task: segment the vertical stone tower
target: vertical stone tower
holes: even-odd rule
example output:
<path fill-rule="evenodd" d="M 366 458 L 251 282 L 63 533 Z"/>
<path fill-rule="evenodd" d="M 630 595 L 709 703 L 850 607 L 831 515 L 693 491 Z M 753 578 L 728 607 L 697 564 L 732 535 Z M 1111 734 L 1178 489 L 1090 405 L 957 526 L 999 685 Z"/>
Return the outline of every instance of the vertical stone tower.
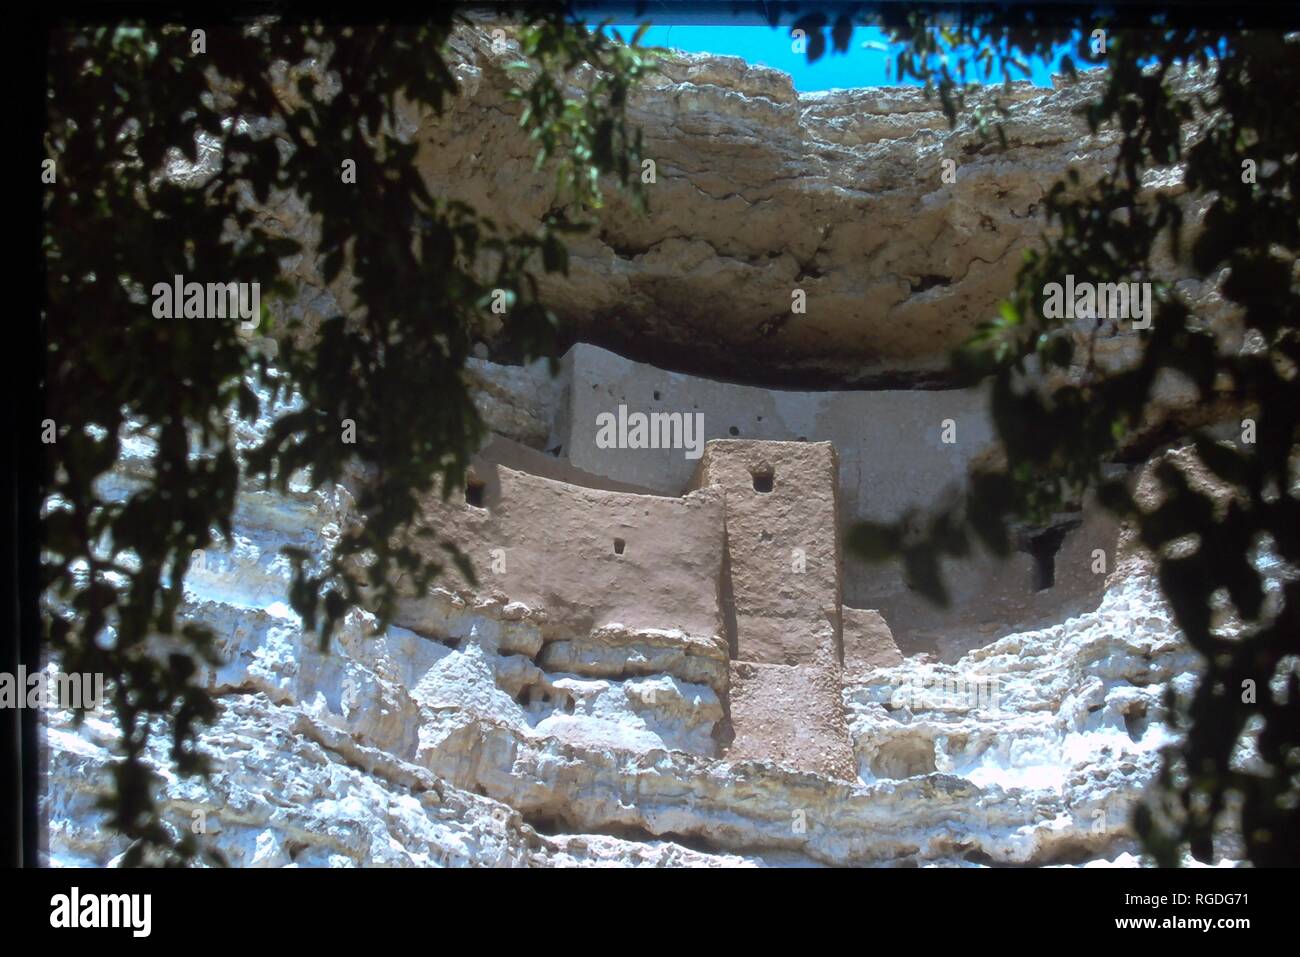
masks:
<path fill-rule="evenodd" d="M 707 443 L 693 485 L 722 487 L 725 494 L 726 549 L 719 593 L 731 658 L 729 706 L 732 738 L 727 749 L 728 757 L 766 759 L 846 777 L 853 776 L 853 760 L 840 697 L 842 653 L 841 630 L 842 570 L 838 546 L 838 458 L 832 443 L 717 440 Z"/>
<path fill-rule="evenodd" d="M 811 662 L 822 649 L 842 660 L 840 644 L 841 567 L 838 546 L 838 458 L 832 443 L 719 440 L 707 442 L 694 485 L 724 488 L 728 568 L 723 574 L 724 610 L 727 614 L 727 638 L 734 660 L 791 665 Z"/>

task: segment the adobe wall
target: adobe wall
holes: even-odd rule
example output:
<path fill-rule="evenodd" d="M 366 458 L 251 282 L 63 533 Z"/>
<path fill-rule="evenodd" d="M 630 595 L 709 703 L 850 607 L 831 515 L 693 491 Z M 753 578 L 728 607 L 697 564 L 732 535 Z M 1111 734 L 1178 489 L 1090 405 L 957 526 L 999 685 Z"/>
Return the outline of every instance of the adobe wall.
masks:
<path fill-rule="evenodd" d="M 841 698 L 842 678 L 840 632 L 841 578 L 837 454 L 831 443 L 714 440 L 706 444 L 691 488 L 714 488 L 724 493 L 726 539 L 721 596 L 731 660 L 727 711 L 729 722 L 722 735 L 728 758 L 769 760 L 852 780 L 855 766 Z"/>
<path fill-rule="evenodd" d="M 552 455 L 499 435 L 493 435 L 477 454 L 474 461 L 481 468 L 490 463 L 505 466 L 518 471 L 582 487 L 644 495 L 661 495 L 652 490 L 634 483 L 622 482 L 577 468 L 564 457 Z"/>
<path fill-rule="evenodd" d="M 510 637 L 506 650 L 526 653 L 544 672 L 624 678 L 665 672 L 715 689 L 725 713 L 714 738 L 721 753 L 731 760 L 767 760 L 852 780 L 855 766 L 841 694 L 845 650 L 860 664 L 863 636 L 854 628 L 851 647 L 842 651 L 837 456 L 830 443 L 715 441 L 707 445 L 691 490 L 680 498 L 585 487 L 561 480 L 609 482 L 544 453 L 498 437 L 483 448 L 471 467 L 468 490 L 445 502 L 433 495 L 423 505 L 425 521 L 444 539 L 456 540 L 473 562 L 480 582 L 473 587 L 450 567 L 438 583 L 476 602 L 491 596 L 511 620 L 511 601 L 536 639 Z M 446 592 L 401 603 L 396 623 L 439 639 L 449 620 Z M 553 473 L 548 477 L 510 467 L 505 461 Z"/>
<path fill-rule="evenodd" d="M 851 674 L 864 672 L 875 668 L 892 667 L 902 664 L 904 660 L 885 618 L 876 610 L 859 609 L 845 606 L 841 610 L 842 636 L 844 671 Z"/>
<path fill-rule="evenodd" d="M 725 490 L 726 549 L 722 589 L 731 613 L 724 622 L 733 659 L 776 664 L 809 663 L 821 648 L 839 656 L 839 608 L 841 601 L 841 573 L 839 555 L 836 451 L 830 443 L 766 442 L 715 440 L 707 444 L 692 486 Z"/>
<path fill-rule="evenodd" d="M 934 508 L 963 487 L 970 465 L 993 448 L 994 435 L 984 390 L 801 392 L 743 386 L 665 371 L 587 344 L 577 344 L 563 359 L 553 429 L 545 444 L 583 471 L 674 495 L 688 487 L 698 464 L 681 449 L 605 449 L 597 446 L 597 416 L 625 405 L 629 412 L 703 413 L 703 439 L 831 442 L 838 456 L 840 529 L 857 520 L 895 520 L 910 508 Z M 1034 590 L 1034 560 L 1019 552 L 1004 561 L 978 551 L 964 560 L 944 560 L 945 581 L 952 597 L 951 609 L 938 609 L 910 587 L 898 563 L 868 564 L 846 554 L 843 558 L 842 587 L 844 604 L 880 610 L 904 650 L 933 652 L 948 660 L 999 635 L 1096 608 L 1106 577 L 1090 572 L 1094 548 L 1113 554 L 1118 528 L 1103 512 L 1086 506 L 1081 526 L 1067 535 L 1057 560 L 1057 584 L 1040 592 Z M 952 420 L 954 442 L 943 442 L 945 421 Z"/>
<path fill-rule="evenodd" d="M 508 600 L 545 610 L 549 638 L 585 639 L 594 631 L 616 624 L 628 629 L 673 630 L 722 644 L 718 592 L 724 542 L 722 492 L 707 488 L 678 499 L 588 488 L 525 473 L 480 457 L 472 472 L 482 484 L 480 508 L 456 493 L 445 503 L 435 494 L 423 503 L 424 520 L 444 538 L 456 541 L 472 561 L 480 583 L 475 590 L 449 565 L 438 584 L 479 593 L 499 593 Z M 405 604 L 401 624 L 421 631 L 419 602 Z M 446 558 L 434 541 L 424 547 L 430 555 Z"/>
<path fill-rule="evenodd" d="M 828 656 L 817 662 L 794 666 L 740 661 L 731 663 L 729 711 L 733 736 L 725 755 L 730 760 L 769 760 L 851 781 L 856 780 L 856 767 L 842 699 L 842 682 L 837 662 Z"/>
<path fill-rule="evenodd" d="M 543 668 L 616 677 L 642 665 L 712 685 L 726 703 L 729 718 L 720 741 L 731 757 L 767 758 L 835 773 L 848 732 L 837 709 L 843 673 L 898 664 L 904 652 L 930 651 L 948 660 L 1009 632 L 1094 608 L 1106 575 L 1090 573 L 1095 547 L 1113 556 L 1116 528 L 1103 513 L 1087 504 L 1053 560 L 1057 575 L 1051 588 L 1035 591 L 1036 560 L 1026 551 L 1000 562 L 983 555 L 944 564 L 953 609 L 941 610 L 910 588 L 897 564 L 867 565 L 843 556 L 843 529 L 858 518 L 895 519 L 907 508 L 937 506 L 962 485 L 971 462 L 991 448 L 992 434 L 981 392 L 795 392 L 751 388 L 666 372 L 581 344 L 565 355 L 555 379 L 535 367 L 511 367 L 491 399 L 493 426 L 520 440 L 497 437 L 478 456 L 475 467 L 485 481 L 483 510 L 464 506 L 439 515 L 452 537 L 468 542 L 487 589 L 546 611 L 553 624 L 538 662 Z M 601 448 L 596 441 L 599 414 L 615 414 L 621 404 L 630 412 L 701 414 L 700 457 L 683 448 Z M 955 443 L 941 440 L 946 418 L 955 428 Z M 505 569 L 493 571 L 493 549 L 503 550 Z M 759 473 L 770 476 L 770 491 L 754 487 Z M 550 415 L 550 434 L 541 439 L 538 423 Z M 482 363 L 476 374 L 492 376 L 491 363 Z"/>
<path fill-rule="evenodd" d="M 988 451 L 994 437 L 982 391 L 926 391 L 800 392 L 742 386 L 661 370 L 582 343 L 569 351 L 563 367 L 567 380 L 548 447 L 560 447 L 576 467 L 620 481 L 630 481 L 666 494 L 678 493 L 689 485 L 696 464 L 677 449 L 601 449 L 596 444 L 596 417 L 626 404 L 628 410 L 702 413 L 704 439 L 831 442 L 838 453 L 840 527 L 859 519 L 894 520 L 911 507 L 932 507 L 963 485 L 971 461 Z M 911 597 L 897 564 L 870 565 L 845 555 L 842 586 L 844 601 L 857 607 L 882 608 L 893 603 L 886 615 L 906 638 L 909 626 L 894 615 L 910 609 Z M 972 594 L 997 590 L 1002 572 L 983 561 L 976 567 L 951 569 L 960 589 L 967 583 Z M 942 442 L 945 420 L 953 420 L 956 442 Z"/>
<path fill-rule="evenodd" d="M 697 465 L 679 450 L 621 449 L 616 453 L 596 447 L 596 416 L 625 404 L 630 411 L 703 412 L 704 439 L 831 441 L 839 455 L 841 503 L 846 514 L 883 520 L 896 516 L 909 506 L 932 504 L 946 484 L 962 482 L 971 460 L 988 450 L 994 435 L 982 390 L 801 392 L 750 387 L 660 370 L 588 344 L 576 344 L 564 358 L 569 387 L 549 445 L 563 444 L 564 453 L 577 468 L 644 486 L 664 494 L 680 494 L 690 483 Z M 957 442 L 947 445 L 940 440 L 944 419 L 955 420 Z"/>

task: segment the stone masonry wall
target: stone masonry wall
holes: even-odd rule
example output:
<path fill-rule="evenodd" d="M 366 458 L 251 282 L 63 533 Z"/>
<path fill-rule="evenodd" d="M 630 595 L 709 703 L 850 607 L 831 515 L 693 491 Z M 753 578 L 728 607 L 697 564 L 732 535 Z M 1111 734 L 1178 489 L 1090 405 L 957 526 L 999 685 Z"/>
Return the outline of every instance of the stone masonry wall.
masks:
<path fill-rule="evenodd" d="M 579 483 L 678 495 L 689 486 L 699 464 L 681 448 L 601 448 L 597 442 L 597 417 L 625 406 L 628 412 L 701 415 L 701 440 L 828 441 L 834 445 L 839 461 L 838 498 L 841 530 L 858 520 L 896 520 L 910 508 L 924 509 L 946 502 L 964 482 L 972 463 L 992 450 L 992 431 L 983 393 L 969 390 L 925 390 L 800 392 L 743 386 L 667 371 L 627 359 L 597 347 L 578 344 L 564 358 L 554 380 L 539 367 L 518 368 L 479 361 L 473 369 L 477 378 L 496 382 L 483 411 L 495 428 L 547 454 L 548 473 L 563 478 L 562 469 L 572 467 Z M 1085 502 L 1077 524 L 1064 538 L 1057 564 L 1063 571 L 1051 588 L 1036 590 L 1034 560 L 1022 551 L 1002 560 L 979 552 L 963 560 L 944 560 L 944 572 L 953 600 L 951 609 L 940 609 L 912 590 L 897 563 L 871 564 L 843 555 L 842 591 L 846 605 L 879 610 L 902 648 L 950 657 L 1009 632 L 1090 610 L 1100 599 L 1104 576 L 1090 573 L 1095 548 L 1113 555 L 1117 528 L 1102 511 Z M 550 420 L 550 433 L 540 436 L 538 422 Z"/>
<path fill-rule="evenodd" d="M 582 640 L 608 626 L 676 631 L 704 642 L 722 642 L 718 606 L 718 577 L 723 551 L 723 509 L 721 492 L 707 488 L 678 499 L 579 487 L 481 460 L 475 467 L 467 495 L 445 502 L 435 495 L 425 503 L 425 520 L 443 536 L 457 542 L 472 560 L 480 581 L 478 592 L 495 593 L 544 613 L 548 640 Z M 420 601 L 409 602 L 399 623 L 420 632 Z M 441 583 L 468 590 L 471 586 L 449 568 Z"/>
<path fill-rule="evenodd" d="M 839 610 L 841 594 L 835 448 L 829 443 L 718 441 L 708 443 L 695 482 L 699 488 L 719 487 L 725 492 L 726 554 L 723 588 L 733 610 L 726 626 L 733 659 L 787 665 L 811 662 L 820 649 L 829 649 L 839 658 Z"/>

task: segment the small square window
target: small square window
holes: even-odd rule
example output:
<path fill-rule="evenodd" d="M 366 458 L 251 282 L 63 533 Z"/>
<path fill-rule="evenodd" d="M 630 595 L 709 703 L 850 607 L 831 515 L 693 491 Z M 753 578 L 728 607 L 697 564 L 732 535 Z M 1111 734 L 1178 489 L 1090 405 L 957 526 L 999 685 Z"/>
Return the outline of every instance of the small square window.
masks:
<path fill-rule="evenodd" d="M 467 480 L 465 490 L 465 498 L 466 504 L 478 508 L 485 508 L 485 483 L 481 480 L 471 478 Z"/>

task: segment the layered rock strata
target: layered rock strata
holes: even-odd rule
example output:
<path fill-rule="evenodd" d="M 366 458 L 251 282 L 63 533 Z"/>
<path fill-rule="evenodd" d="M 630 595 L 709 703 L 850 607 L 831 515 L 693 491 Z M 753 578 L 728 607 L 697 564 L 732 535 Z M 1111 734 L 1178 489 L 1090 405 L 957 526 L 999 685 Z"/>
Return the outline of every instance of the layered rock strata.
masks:
<path fill-rule="evenodd" d="M 1115 157 L 1115 132 L 1089 133 L 1074 111 L 1099 91 L 1099 75 L 1046 90 L 1020 84 L 999 93 L 1009 105 L 1005 149 L 946 119 L 918 90 L 876 89 L 797 95 L 784 75 L 727 57 L 675 56 L 630 102 L 656 168 L 648 216 L 635 215 L 617 190 L 570 252 L 570 276 L 544 278 L 544 294 L 577 344 L 557 378 L 508 362 L 489 319 L 467 375 L 495 439 L 478 457 L 466 500 L 428 502 L 425 518 L 465 541 L 485 584 L 475 589 L 451 576 L 401 607 L 396 623 L 374 638 L 368 612 L 352 611 L 326 654 L 285 603 L 288 544 L 320 555 L 351 519 L 349 489 L 242 490 L 231 549 L 206 555 L 190 576 L 183 615 L 215 626 L 227 664 L 202 675 L 222 710 L 201 744 L 214 766 L 210 779 L 176 779 L 162 745 L 150 753 L 166 819 L 179 831 L 198 831 L 234 864 L 252 866 L 628 866 L 1081 864 L 1136 862 L 1128 811 L 1152 778 L 1164 743 L 1163 690 L 1192 684 L 1197 661 L 1176 633 L 1147 561 L 1086 504 L 1059 549 L 1052 590 L 1038 556 L 950 569 L 959 614 L 941 619 L 910 595 L 904 576 L 845 562 L 839 531 L 858 518 L 888 519 L 943 499 L 992 442 L 981 394 L 945 388 L 947 357 L 1009 289 L 1022 251 L 1042 235 L 1046 191 L 1071 168 L 1088 181 Z M 449 55 L 461 92 L 443 118 L 402 111 L 394 135 L 419 145 L 417 162 L 434 195 L 465 200 L 507 228 L 529 231 L 564 202 L 534 167 L 505 68 L 518 49 L 493 50 L 484 30 L 456 34 Z M 124 849 L 95 802 L 107 785 L 116 732 L 101 714 L 79 725 L 55 712 L 48 727 L 48 855 L 53 864 L 113 864 Z M 300 294 L 275 308 L 311 322 L 348 309 L 347 274 L 328 284 L 313 249 L 316 226 L 297 197 L 274 195 L 263 218 L 307 247 L 286 266 Z M 601 449 L 593 420 L 620 407 L 704 417 L 699 463 L 682 450 Z M 1112 365 L 1132 360 L 1134 332 L 1110 323 L 1095 348 Z M 1227 329 L 1213 281 L 1180 280 L 1179 289 Z M 148 452 L 141 439 L 106 487 L 127 496 Z M 1181 195 L 1179 170 L 1154 173 L 1150 189 Z M 1167 382 L 1160 396 L 1172 409 L 1188 407 L 1186 384 Z M 807 495 L 786 500 L 787 464 L 809 482 Z M 174 175 L 201 183 L 214 158 L 202 150 L 199 164 Z M 1179 268 L 1163 251 L 1156 265 L 1177 280 Z M 1199 89 L 1209 78 L 1192 73 L 1176 80 Z M 1091 572 L 1099 548 L 1110 575 Z"/>
<path fill-rule="evenodd" d="M 853 766 L 848 774 L 802 769 L 774 756 L 751 760 L 726 754 L 716 734 L 752 677 L 738 672 L 783 666 L 728 661 L 724 640 L 716 657 L 692 654 L 697 642 L 687 632 L 595 625 L 589 636 L 601 655 L 547 655 L 559 637 L 583 629 L 508 596 L 435 588 L 419 605 L 419 616 L 371 638 L 368 613 L 352 611 L 326 654 L 282 601 L 289 570 L 278 551 L 285 543 L 320 550 L 350 517 L 347 489 L 302 490 L 283 496 L 249 493 L 240 498 L 232 550 L 208 555 L 190 581 L 184 614 L 215 626 L 227 664 L 203 676 L 223 709 L 203 744 L 215 771 L 209 780 L 174 778 L 163 747 L 152 753 L 167 818 L 180 829 L 201 821 L 207 838 L 234 863 L 252 865 L 627 865 L 1072 863 L 1135 860 L 1127 812 L 1156 768 L 1159 746 L 1170 741 L 1162 721 L 1162 689 L 1194 681 L 1195 660 L 1173 628 L 1146 561 L 1127 551 L 1096 610 L 1049 628 L 1008 636 L 949 664 L 865 650 L 842 680 L 839 697 Z M 47 801 L 52 863 L 108 864 L 122 851 L 93 802 L 107 785 L 114 730 L 98 715 L 76 729 L 61 712 L 51 718 Z M 810 707 L 808 728 L 822 720 L 825 694 L 778 681 L 771 685 Z M 728 671 L 699 674 L 682 669 L 692 657 L 720 661 Z M 817 683 L 819 671 L 790 669 L 784 674 Z"/>

